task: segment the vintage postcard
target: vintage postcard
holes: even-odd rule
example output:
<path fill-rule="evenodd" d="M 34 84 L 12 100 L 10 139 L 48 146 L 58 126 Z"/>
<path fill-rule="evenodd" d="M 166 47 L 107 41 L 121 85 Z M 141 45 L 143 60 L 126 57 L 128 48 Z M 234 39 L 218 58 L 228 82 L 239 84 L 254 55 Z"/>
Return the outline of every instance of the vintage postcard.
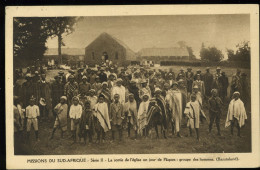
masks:
<path fill-rule="evenodd" d="M 8 169 L 58 169 L 141 168 L 236 168 L 259 167 L 259 47 L 259 5 L 136 5 L 122 6 L 6 6 L 6 56 L 6 151 Z"/>

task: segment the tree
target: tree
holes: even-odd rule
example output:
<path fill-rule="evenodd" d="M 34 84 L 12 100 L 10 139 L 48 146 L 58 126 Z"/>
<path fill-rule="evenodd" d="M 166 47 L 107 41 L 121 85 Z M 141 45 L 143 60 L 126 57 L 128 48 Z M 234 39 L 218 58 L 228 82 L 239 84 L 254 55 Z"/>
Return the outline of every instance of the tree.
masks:
<path fill-rule="evenodd" d="M 74 25 L 77 21 L 77 20 L 81 18 L 73 17 L 49 17 L 51 18 L 46 18 L 45 23 L 45 28 L 48 34 L 51 38 L 57 37 L 58 39 L 58 54 L 61 60 L 61 64 L 62 63 L 61 46 L 65 46 L 65 44 L 63 41 L 63 35 L 67 35 L 71 34 L 74 30 Z"/>
<path fill-rule="evenodd" d="M 197 57 L 193 54 L 193 50 L 192 47 L 187 46 L 186 48 L 187 48 L 189 55 L 190 60 L 195 60 L 196 58 Z"/>
<path fill-rule="evenodd" d="M 243 42 L 236 45 L 237 48 L 235 53 L 234 50 L 228 49 L 227 50 L 228 59 L 229 61 L 244 62 L 250 63 L 251 49 L 249 41 L 245 41 Z"/>
<path fill-rule="evenodd" d="M 14 30 L 13 34 L 14 46 L 13 44 L 14 51 L 13 49 L 14 59 L 14 68 L 18 66 L 26 66 L 32 64 L 37 59 L 41 59 L 46 49 L 45 44 L 47 40 L 47 35 L 43 28 L 43 21 L 41 18 L 35 17 L 25 17 L 23 18 L 14 18 L 13 23 L 13 30 Z"/>
<path fill-rule="evenodd" d="M 201 60 L 215 62 L 220 62 L 224 57 L 224 55 L 223 55 L 221 50 L 220 50 L 215 47 L 211 47 L 205 48 L 204 44 L 202 44 L 202 47 L 200 52 Z"/>
<path fill-rule="evenodd" d="M 185 41 L 178 41 L 177 43 L 180 47 L 181 48 L 186 48 L 187 46 Z"/>

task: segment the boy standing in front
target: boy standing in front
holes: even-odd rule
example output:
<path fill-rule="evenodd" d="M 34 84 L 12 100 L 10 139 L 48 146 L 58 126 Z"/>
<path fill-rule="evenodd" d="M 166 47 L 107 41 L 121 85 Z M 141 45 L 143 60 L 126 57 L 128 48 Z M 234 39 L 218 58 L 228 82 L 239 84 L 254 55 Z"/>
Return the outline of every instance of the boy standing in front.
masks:
<path fill-rule="evenodd" d="M 119 100 L 120 97 L 119 94 L 115 94 L 114 97 L 114 101 L 110 106 L 110 119 L 112 127 L 112 140 L 114 140 L 115 139 L 114 134 L 115 136 L 115 131 L 118 131 L 119 133 L 119 139 L 121 142 L 122 138 L 122 122 L 124 118 L 123 111 L 123 104 L 120 103 Z"/>
<path fill-rule="evenodd" d="M 77 135 L 76 135 L 79 130 L 79 124 L 82 113 L 82 107 L 79 103 L 79 98 L 76 96 L 74 96 L 72 100 L 73 103 L 70 108 L 69 115 L 71 119 L 71 128 L 74 144 L 76 141 Z"/>
<path fill-rule="evenodd" d="M 27 140 L 28 142 L 30 135 L 31 127 L 33 124 L 34 132 L 35 130 L 36 141 L 39 141 L 38 134 L 38 118 L 40 115 L 39 107 L 36 105 L 35 104 L 35 98 L 32 96 L 30 99 L 29 104 L 30 105 L 26 107 L 26 111 L 27 125 Z"/>

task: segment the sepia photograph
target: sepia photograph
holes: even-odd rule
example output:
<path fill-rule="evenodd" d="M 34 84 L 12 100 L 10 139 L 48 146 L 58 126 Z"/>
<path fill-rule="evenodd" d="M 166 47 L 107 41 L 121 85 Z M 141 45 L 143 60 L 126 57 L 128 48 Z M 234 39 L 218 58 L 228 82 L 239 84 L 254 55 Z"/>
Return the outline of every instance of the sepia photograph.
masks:
<path fill-rule="evenodd" d="M 253 115 L 259 114 L 259 109 L 252 111 L 252 74 L 253 69 L 260 69 L 252 66 L 252 39 L 250 13 L 185 14 L 123 15 L 108 15 L 86 16 L 78 14 L 74 16 L 12 16 L 12 44 L 8 44 L 12 50 L 12 65 L 7 69 L 12 69 L 13 89 L 12 101 L 13 111 L 12 120 L 8 120 L 13 127 L 13 141 L 9 141 L 13 151 L 13 156 L 68 155 L 155 154 L 197 154 L 252 153 L 252 125 L 254 120 Z"/>

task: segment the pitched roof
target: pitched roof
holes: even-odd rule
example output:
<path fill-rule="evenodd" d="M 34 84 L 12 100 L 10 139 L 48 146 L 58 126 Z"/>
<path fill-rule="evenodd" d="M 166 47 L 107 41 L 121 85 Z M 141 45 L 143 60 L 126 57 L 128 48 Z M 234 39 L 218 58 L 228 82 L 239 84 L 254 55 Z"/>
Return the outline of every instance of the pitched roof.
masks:
<path fill-rule="evenodd" d="M 62 55 L 85 55 L 85 49 L 83 48 L 62 48 L 61 51 Z M 53 55 L 58 55 L 58 48 L 49 48 L 45 51 L 44 55 L 46 56 L 50 55 L 48 56 Z"/>
<path fill-rule="evenodd" d="M 138 55 L 142 57 L 143 56 L 156 56 L 154 57 L 161 56 L 189 56 L 189 54 L 186 48 L 182 48 L 175 47 L 171 48 L 145 48 L 141 49 L 138 53 Z"/>

